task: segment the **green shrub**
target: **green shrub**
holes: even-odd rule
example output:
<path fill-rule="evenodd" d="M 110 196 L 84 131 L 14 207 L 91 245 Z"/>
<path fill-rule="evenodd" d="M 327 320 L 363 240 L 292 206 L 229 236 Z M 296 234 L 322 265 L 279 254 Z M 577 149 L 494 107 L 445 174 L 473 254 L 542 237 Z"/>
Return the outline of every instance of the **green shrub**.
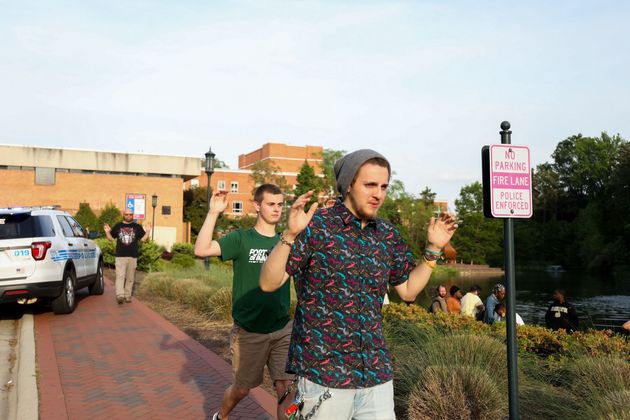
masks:
<path fill-rule="evenodd" d="M 105 265 L 111 267 L 115 267 L 115 241 L 110 241 L 104 237 L 100 237 L 95 240 L 96 244 L 98 245 L 101 250 L 103 257 L 103 261 Z"/>
<path fill-rule="evenodd" d="M 140 242 L 139 255 L 137 262 L 137 269 L 141 271 L 151 272 L 163 270 L 163 263 L 160 259 L 160 251 L 159 246 L 150 240 L 145 242 Z M 102 252 L 104 264 L 110 267 L 115 267 L 116 240 L 110 241 L 106 238 L 97 238 L 96 241 Z"/>
<path fill-rule="evenodd" d="M 175 255 L 178 254 L 183 254 L 188 255 L 192 257 L 194 257 L 194 245 L 190 243 L 174 243 L 171 248 L 171 253 Z"/>
<path fill-rule="evenodd" d="M 114 204 L 110 202 L 105 207 L 101 212 L 98 218 L 99 225 L 98 228 L 100 233 L 104 236 L 105 234 L 103 228 L 104 224 L 108 224 L 112 229 L 117 223 L 122 221 L 123 219 L 121 212 Z"/>
<path fill-rule="evenodd" d="M 74 216 L 81 226 L 89 232 L 97 231 L 98 232 L 102 230 L 102 226 L 100 224 L 98 219 L 95 214 L 90 207 L 90 204 L 84 202 L 79 204 L 79 209 Z"/>
<path fill-rule="evenodd" d="M 408 396 L 407 414 L 410 419 L 424 419 L 428 420 L 441 419 L 447 420 L 456 419 L 466 420 L 471 419 L 502 419 L 506 417 L 507 409 L 507 403 L 504 390 L 500 384 L 490 377 L 489 371 L 479 367 L 462 365 L 450 366 L 439 365 L 426 368 Z"/>
<path fill-rule="evenodd" d="M 171 264 L 172 264 L 179 267 L 184 269 L 188 269 L 194 267 L 195 265 L 195 258 L 190 255 L 186 254 L 182 254 L 178 253 L 173 256 L 171 260 Z"/>
<path fill-rule="evenodd" d="M 139 255 L 137 262 L 137 269 L 141 271 L 149 272 L 160 271 L 163 269 L 163 263 L 160 257 L 161 255 L 160 247 L 154 242 L 151 240 L 149 240 L 144 242 L 140 242 Z"/>
<path fill-rule="evenodd" d="M 216 291 L 210 298 L 209 305 L 210 309 L 209 314 L 213 319 L 222 320 L 232 322 L 232 289 L 229 287 L 225 287 Z"/>

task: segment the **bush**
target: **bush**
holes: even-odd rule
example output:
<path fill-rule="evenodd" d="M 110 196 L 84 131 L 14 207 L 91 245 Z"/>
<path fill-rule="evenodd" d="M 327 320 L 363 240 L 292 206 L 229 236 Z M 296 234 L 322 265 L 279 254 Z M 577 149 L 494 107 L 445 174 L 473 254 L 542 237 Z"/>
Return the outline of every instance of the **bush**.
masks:
<path fill-rule="evenodd" d="M 232 289 L 228 287 L 224 287 L 216 291 L 211 297 L 209 303 L 210 308 L 209 315 L 213 318 L 218 320 L 222 320 L 232 322 Z"/>
<path fill-rule="evenodd" d="M 101 212 L 98 218 L 99 226 L 98 225 L 99 232 L 103 235 L 105 235 L 103 228 L 104 224 L 108 224 L 111 228 L 112 227 L 123 219 L 121 212 L 114 204 L 110 202 L 106 206 Z"/>
<path fill-rule="evenodd" d="M 474 366 L 460 365 L 462 366 L 431 366 L 424 370 L 416 385 L 409 395 L 407 409 L 408 419 L 425 419 L 429 420 L 440 419 L 448 420 L 455 419 L 467 420 L 472 419 L 502 419 L 506 417 L 507 409 L 507 403 L 504 391 L 498 383 L 490 377 L 487 370 Z"/>
<path fill-rule="evenodd" d="M 160 247 L 156 243 L 150 240 L 144 242 L 140 242 L 139 255 L 137 263 L 137 269 L 141 271 L 149 272 L 160 271 L 163 269 L 163 263 L 160 258 L 161 254 Z"/>
<path fill-rule="evenodd" d="M 111 267 L 115 267 L 115 241 L 110 241 L 104 237 L 100 237 L 95 240 L 102 252 L 103 257 L 103 261 L 105 265 Z"/>
<path fill-rule="evenodd" d="M 171 260 L 171 264 L 175 265 L 181 268 L 186 269 L 191 268 L 195 266 L 195 258 L 190 255 L 186 254 L 183 254 L 177 253 L 172 256 Z"/>
<path fill-rule="evenodd" d="M 171 252 L 173 256 L 179 254 L 188 255 L 194 258 L 194 245 L 189 243 L 174 243 L 171 248 Z"/>
<path fill-rule="evenodd" d="M 139 255 L 137 262 L 137 269 L 141 271 L 152 272 L 162 270 L 162 262 L 160 259 L 160 251 L 158 246 L 152 241 L 140 242 Z M 115 263 L 116 241 L 110 241 L 106 238 L 97 238 L 95 241 L 102 251 L 103 261 L 106 266 L 115 267 Z"/>
<path fill-rule="evenodd" d="M 99 223 L 99 221 L 95 214 L 90 207 L 89 203 L 79 203 L 79 209 L 74 216 L 81 226 L 89 232 L 102 231 L 102 227 Z"/>

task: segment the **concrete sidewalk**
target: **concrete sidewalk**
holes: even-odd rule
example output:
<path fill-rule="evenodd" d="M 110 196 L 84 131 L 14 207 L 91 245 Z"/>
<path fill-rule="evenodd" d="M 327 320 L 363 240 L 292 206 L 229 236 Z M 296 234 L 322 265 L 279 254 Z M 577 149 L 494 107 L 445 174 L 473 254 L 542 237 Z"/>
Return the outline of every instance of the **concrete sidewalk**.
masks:
<path fill-rule="evenodd" d="M 209 419 L 219 408 L 224 390 L 232 381 L 231 367 L 220 358 L 135 299 L 132 303 L 119 305 L 115 301 L 113 283 L 108 279 L 104 296 L 79 295 L 78 306 L 73 314 L 62 316 L 46 313 L 35 316 L 35 335 L 38 369 L 39 413 L 41 419 Z M 231 413 L 230 419 L 275 419 L 276 402 L 274 397 L 258 387 Z"/>

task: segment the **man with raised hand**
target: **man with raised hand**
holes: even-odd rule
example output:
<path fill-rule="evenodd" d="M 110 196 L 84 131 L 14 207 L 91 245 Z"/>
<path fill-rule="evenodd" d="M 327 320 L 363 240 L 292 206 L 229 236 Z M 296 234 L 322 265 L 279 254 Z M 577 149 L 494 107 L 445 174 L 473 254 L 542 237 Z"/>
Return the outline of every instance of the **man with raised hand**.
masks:
<path fill-rule="evenodd" d="M 247 396 L 250 390 L 260 385 L 263 381 L 264 367 L 267 366 L 279 398 L 285 393 L 295 376 L 285 373 L 285 368 L 292 324 L 289 317 L 290 291 L 288 284 L 271 293 L 265 293 L 260 289 L 258 280 L 261 267 L 270 251 L 279 239 L 275 226 L 280 221 L 284 199 L 282 191 L 275 184 L 263 184 L 256 189 L 254 196 L 254 204 L 257 214 L 255 226 L 249 229 L 238 229 L 217 240 L 213 240 L 213 231 L 218 218 L 228 205 L 227 191 L 216 191 L 211 199 L 209 212 L 200 231 L 195 244 L 195 254 L 200 257 L 218 256 L 224 261 L 233 260 L 233 277 L 232 312 L 234 323 L 230 339 L 230 348 L 232 355 L 232 364 L 235 377 L 233 384 L 225 390 L 220 411 L 214 414 L 212 419 L 228 419 L 229 414 L 238 403 Z M 283 414 L 279 404 L 278 409 L 278 419 Z"/>
<path fill-rule="evenodd" d="M 363 149 L 348 154 L 335 163 L 334 169 L 339 197 L 332 207 L 318 210 L 315 203 L 305 213 L 305 206 L 313 195 L 312 191 L 298 197 L 291 207 L 287 228 L 262 268 L 260 283 L 263 290 L 272 291 L 285 286 L 289 276 L 293 276 L 298 300 L 286 371 L 298 374 L 298 395 L 296 399 L 301 415 L 313 419 L 395 419 L 393 396 L 393 371 L 391 357 L 383 336 L 381 308 L 387 285 L 391 283 L 403 301 L 413 301 L 427 283 L 443 247 L 448 243 L 457 227 L 454 219 L 446 214 L 430 221 L 428 228 L 428 242 L 420 263 L 416 266 L 411 251 L 394 226 L 376 217 L 386 195 L 391 173 L 389 162 L 380 154 L 372 150 Z"/>

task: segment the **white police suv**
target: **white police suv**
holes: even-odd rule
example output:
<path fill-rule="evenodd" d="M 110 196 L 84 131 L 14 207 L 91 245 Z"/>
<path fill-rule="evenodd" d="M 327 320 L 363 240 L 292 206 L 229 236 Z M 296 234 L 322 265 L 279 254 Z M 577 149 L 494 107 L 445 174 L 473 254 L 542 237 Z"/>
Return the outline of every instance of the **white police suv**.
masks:
<path fill-rule="evenodd" d="M 0 303 L 12 302 L 25 303 L 32 303 L 38 300 L 50 300 L 54 314 L 72 313 L 76 306 L 75 291 L 88 286 L 90 294 L 101 295 L 104 291 L 103 267 L 101 251 L 94 241 L 88 238 L 80 224 L 66 212 L 47 207 L 26 207 L 24 208 L 0 208 Z"/>

